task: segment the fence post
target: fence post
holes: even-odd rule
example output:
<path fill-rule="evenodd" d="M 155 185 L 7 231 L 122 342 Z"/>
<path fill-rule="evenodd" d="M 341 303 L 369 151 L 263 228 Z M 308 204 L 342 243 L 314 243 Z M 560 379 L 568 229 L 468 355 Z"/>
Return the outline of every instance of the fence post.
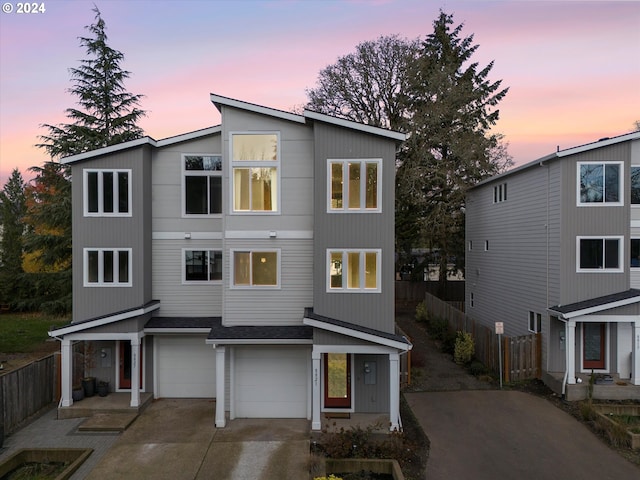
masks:
<path fill-rule="evenodd" d="M 505 382 L 508 383 L 510 382 L 510 371 L 511 367 L 510 362 L 510 337 L 505 336 L 503 340 L 504 340 L 504 358 Z"/>

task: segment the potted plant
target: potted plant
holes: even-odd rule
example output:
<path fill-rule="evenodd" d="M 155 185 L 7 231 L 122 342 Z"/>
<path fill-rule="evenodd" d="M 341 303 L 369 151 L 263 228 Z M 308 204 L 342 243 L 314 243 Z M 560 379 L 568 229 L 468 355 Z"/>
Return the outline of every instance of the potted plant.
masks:
<path fill-rule="evenodd" d="M 74 385 L 72 391 L 72 398 L 74 402 L 81 401 L 84 397 L 84 390 L 82 385 Z"/>
<path fill-rule="evenodd" d="M 85 376 L 82 380 L 82 386 L 84 390 L 84 396 L 91 397 L 96 393 L 96 378 L 89 375 L 90 371 L 95 367 L 95 350 L 93 342 L 89 341 L 84 343 L 84 354 L 83 358 L 84 368 L 84 374 Z"/>
<path fill-rule="evenodd" d="M 109 382 L 107 381 L 99 381 L 97 385 L 97 392 L 100 397 L 104 397 L 108 395 L 109 389 Z"/>

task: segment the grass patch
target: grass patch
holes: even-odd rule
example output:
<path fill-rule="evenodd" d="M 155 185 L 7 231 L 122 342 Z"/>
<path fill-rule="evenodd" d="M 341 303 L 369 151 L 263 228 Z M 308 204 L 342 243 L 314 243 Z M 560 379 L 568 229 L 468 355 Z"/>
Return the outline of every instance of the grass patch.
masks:
<path fill-rule="evenodd" d="M 6 314 L 0 315 L 0 352 L 7 353 L 24 353 L 36 351 L 41 344 L 49 338 L 48 333 L 51 327 L 65 325 L 71 320 L 67 317 L 59 317 L 35 313 L 24 313 L 20 314 Z"/>

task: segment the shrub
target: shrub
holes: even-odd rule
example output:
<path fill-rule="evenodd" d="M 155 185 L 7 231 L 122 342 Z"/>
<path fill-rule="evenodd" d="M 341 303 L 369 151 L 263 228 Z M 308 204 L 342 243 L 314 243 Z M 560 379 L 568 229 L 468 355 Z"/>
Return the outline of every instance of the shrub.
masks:
<path fill-rule="evenodd" d="M 579 405 L 580 414 L 583 420 L 588 421 L 594 421 L 597 417 L 597 412 L 593 407 L 591 402 L 580 402 Z"/>
<path fill-rule="evenodd" d="M 424 302 L 422 302 L 417 305 L 416 310 L 416 319 L 421 322 L 426 322 L 428 319 L 428 313 Z"/>
<path fill-rule="evenodd" d="M 474 340 L 470 333 L 459 331 L 458 330 L 455 342 L 454 353 L 454 360 L 457 364 L 462 365 L 468 364 L 472 359 L 474 355 L 475 351 Z"/>
<path fill-rule="evenodd" d="M 469 368 L 469 372 L 473 375 L 477 377 L 488 374 L 488 370 L 487 368 L 483 363 L 478 360 L 474 360 L 470 363 Z"/>

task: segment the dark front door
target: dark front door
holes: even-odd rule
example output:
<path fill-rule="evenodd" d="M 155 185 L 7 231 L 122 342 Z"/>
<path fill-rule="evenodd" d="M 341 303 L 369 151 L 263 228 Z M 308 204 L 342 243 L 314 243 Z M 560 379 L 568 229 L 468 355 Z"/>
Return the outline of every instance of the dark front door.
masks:
<path fill-rule="evenodd" d="M 124 389 L 131 389 L 131 345 L 130 341 L 120 341 L 119 356 L 119 388 Z M 142 365 L 142 345 L 140 345 L 138 360 L 139 365 Z M 140 385 L 142 385 L 142 368 L 140 368 Z"/>
<path fill-rule="evenodd" d="M 328 353 L 324 355 L 324 406 L 327 408 L 351 408 L 351 354 L 346 354 Z"/>
<path fill-rule="evenodd" d="M 583 367 L 586 369 L 605 369 L 605 349 L 606 323 L 584 323 L 583 326 L 584 337 L 583 360 Z"/>

